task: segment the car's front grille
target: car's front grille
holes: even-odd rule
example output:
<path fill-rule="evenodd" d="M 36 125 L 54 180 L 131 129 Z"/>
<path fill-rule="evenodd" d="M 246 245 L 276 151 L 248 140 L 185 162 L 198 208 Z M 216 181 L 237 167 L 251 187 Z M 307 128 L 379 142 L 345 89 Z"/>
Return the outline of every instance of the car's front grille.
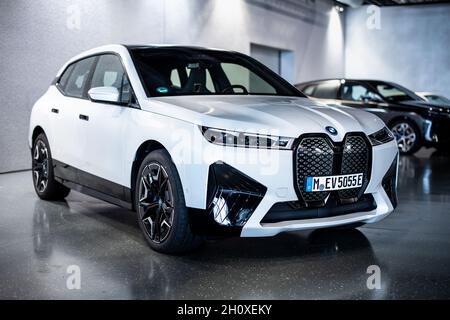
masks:
<path fill-rule="evenodd" d="M 360 195 L 361 189 L 365 189 L 369 181 L 367 171 L 368 166 L 369 168 L 369 155 L 368 148 L 370 148 L 362 136 L 346 136 L 343 150 L 341 170 L 340 174 L 364 173 L 363 180 L 363 185 L 362 187 L 343 190 L 338 191 L 340 199 L 343 199 L 356 201 Z"/>
<path fill-rule="evenodd" d="M 333 143 L 329 137 L 324 134 L 310 135 L 304 136 L 299 138 L 295 152 L 294 151 L 295 177 L 296 181 L 294 183 L 300 201 L 303 201 L 305 206 L 310 207 L 319 207 L 324 206 L 330 196 L 331 196 L 343 203 L 349 203 L 356 202 L 363 193 L 367 186 L 370 179 L 371 163 L 371 147 L 369 142 L 363 133 L 349 133 L 341 143 Z M 352 174 L 363 173 L 363 184 L 361 187 L 331 192 L 326 191 L 312 192 L 306 192 L 305 189 L 307 177 L 316 176 L 325 176 L 347 174 Z"/>
<path fill-rule="evenodd" d="M 323 203 L 328 196 L 330 192 L 303 192 L 307 176 L 327 176 L 332 175 L 333 169 L 333 161 L 334 153 L 332 147 L 324 137 L 305 137 L 300 142 L 297 148 L 297 153 L 296 164 L 297 168 L 296 172 L 297 176 L 297 183 L 302 192 L 302 196 L 305 202 L 310 203 Z"/>

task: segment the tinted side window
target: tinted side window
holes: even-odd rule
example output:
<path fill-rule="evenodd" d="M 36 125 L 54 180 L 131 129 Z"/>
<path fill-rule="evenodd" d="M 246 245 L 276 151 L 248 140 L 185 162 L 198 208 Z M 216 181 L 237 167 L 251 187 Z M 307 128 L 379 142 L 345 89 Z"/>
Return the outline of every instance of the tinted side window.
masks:
<path fill-rule="evenodd" d="M 58 87 L 64 92 L 70 75 L 74 67 L 74 64 L 73 64 L 66 68 L 66 69 L 62 75 L 61 76 L 57 84 Z"/>
<path fill-rule="evenodd" d="M 326 81 L 328 82 L 319 83 L 315 89 L 313 94 L 312 95 L 313 97 L 325 99 L 336 99 L 337 97 L 337 93 L 340 85 L 340 81 Z"/>
<path fill-rule="evenodd" d="M 125 103 L 129 101 L 131 92 L 130 93 L 131 88 L 123 66 L 119 57 L 111 54 L 101 55 L 96 66 L 93 76 L 91 84 L 91 88 L 100 87 L 116 87 L 120 94 L 120 101 Z"/>
<path fill-rule="evenodd" d="M 86 59 L 81 60 L 73 64 L 73 69 L 68 78 L 66 85 L 64 89 L 65 94 L 72 97 L 83 98 L 84 96 L 85 88 L 90 71 L 93 63 L 96 57 L 91 57 Z"/>
<path fill-rule="evenodd" d="M 316 88 L 316 85 L 310 85 L 306 86 L 303 90 L 300 90 L 305 94 L 309 96 L 313 96 L 314 92 Z"/>
<path fill-rule="evenodd" d="M 342 90 L 342 100 L 355 101 L 363 101 L 365 97 L 368 97 L 375 100 L 381 100 L 381 97 L 370 88 L 362 83 L 348 82 L 347 82 L 343 85 Z"/>

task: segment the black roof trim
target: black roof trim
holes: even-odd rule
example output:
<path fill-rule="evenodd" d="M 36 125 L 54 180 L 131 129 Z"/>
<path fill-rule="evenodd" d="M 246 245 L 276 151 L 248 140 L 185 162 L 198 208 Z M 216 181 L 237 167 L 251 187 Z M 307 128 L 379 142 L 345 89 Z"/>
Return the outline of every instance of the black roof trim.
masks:
<path fill-rule="evenodd" d="M 394 83 L 390 81 L 381 80 L 377 79 L 368 79 L 348 78 L 328 78 L 326 79 L 320 79 L 302 82 L 295 84 L 295 86 L 299 86 L 304 85 L 317 83 L 321 82 L 332 81 L 339 81 L 343 80 L 348 81 L 367 82 L 372 83 L 377 82 L 390 83 Z"/>
<path fill-rule="evenodd" d="M 193 46 L 173 45 L 129 45 L 121 44 L 129 50 L 138 49 L 179 49 L 200 50 L 215 51 L 232 52 L 236 52 L 234 51 L 216 48 L 211 48 L 199 46 Z"/>

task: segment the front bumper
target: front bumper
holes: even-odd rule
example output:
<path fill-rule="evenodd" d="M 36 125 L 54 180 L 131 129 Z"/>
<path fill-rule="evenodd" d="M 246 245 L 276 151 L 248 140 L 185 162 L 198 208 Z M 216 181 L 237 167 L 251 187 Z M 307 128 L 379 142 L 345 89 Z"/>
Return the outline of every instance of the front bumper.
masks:
<path fill-rule="evenodd" d="M 193 196 L 192 191 L 196 192 L 195 200 L 201 199 L 202 205 L 196 208 L 196 220 L 209 220 L 209 226 L 215 225 L 223 229 L 237 230 L 242 237 L 255 237 L 274 236 L 280 232 L 323 228 L 355 223 L 359 222 L 366 223 L 376 222 L 388 216 L 394 209 L 396 205 L 396 181 L 398 149 L 395 140 L 382 145 L 371 147 L 371 160 L 370 177 L 363 195 L 369 195 L 373 200 L 374 206 L 364 206 L 364 210 L 358 211 L 360 207 L 355 207 L 355 211 L 351 210 L 337 215 L 311 217 L 274 222 L 264 218 L 276 204 L 300 201 L 294 185 L 293 150 L 268 150 L 225 147 L 214 145 L 207 142 L 202 146 L 208 156 L 207 167 L 201 166 L 202 170 L 190 170 L 197 173 L 196 187 L 192 186 L 188 195 Z M 216 208 L 214 212 L 214 205 L 219 203 L 222 207 L 226 199 L 218 200 L 219 188 L 212 186 L 211 169 L 215 166 L 224 164 L 236 172 L 228 174 L 229 180 L 225 177 L 225 182 L 231 182 L 236 175 L 244 176 L 248 185 L 240 197 L 237 193 L 230 196 L 236 199 L 228 204 L 228 210 L 233 214 L 227 219 Z M 202 177 L 204 184 L 198 184 L 198 173 Z M 223 223 L 213 217 L 221 216 Z M 229 189 L 234 190 L 232 182 Z M 228 196 L 234 192 L 228 192 Z"/>

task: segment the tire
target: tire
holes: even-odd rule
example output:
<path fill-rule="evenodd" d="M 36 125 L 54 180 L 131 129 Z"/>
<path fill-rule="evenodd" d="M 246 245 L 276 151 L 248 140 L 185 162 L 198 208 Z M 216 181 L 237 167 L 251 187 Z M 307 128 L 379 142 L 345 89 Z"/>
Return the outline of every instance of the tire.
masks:
<path fill-rule="evenodd" d="M 175 166 L 166 150 L 160 149 L 152 152 L 147 155 L 142 162 L 137 175 L 135 183 L 135 206 L 137 213 L 139 225 L 147 241 L 152 249 L 159 252 L 173 254 L 179 254 L 191 251 L 199 247 L 204 239 L 193 233 L 190 227 L 188 215 L 188 210 L 185 204 L 184 194 L 179 176 Z"/>
<path fill-rule="evenodd" d="M 51 152 L 47 138 L 45 134 L 41 132 L 33 142 L 32 157 L 32 169 L 33 185 L 36 193 L 41 199 L 48 200 L 62 200 L 70 193 L 70 189 L 61 184 L 54 179 L 53 164 Z"/>
<path fill-rule="evenodd" d="M 399 152 L 404 155 L 413 154 L 419 150 L 422 146 L 422 142 L 421 135 L 420 131 L 417 126 L 413 121 L 406 119 L 401 119 L 403 120 L 398 120 L 390 124 L 390 128 L 396 137 L 399 148 Z"/>

